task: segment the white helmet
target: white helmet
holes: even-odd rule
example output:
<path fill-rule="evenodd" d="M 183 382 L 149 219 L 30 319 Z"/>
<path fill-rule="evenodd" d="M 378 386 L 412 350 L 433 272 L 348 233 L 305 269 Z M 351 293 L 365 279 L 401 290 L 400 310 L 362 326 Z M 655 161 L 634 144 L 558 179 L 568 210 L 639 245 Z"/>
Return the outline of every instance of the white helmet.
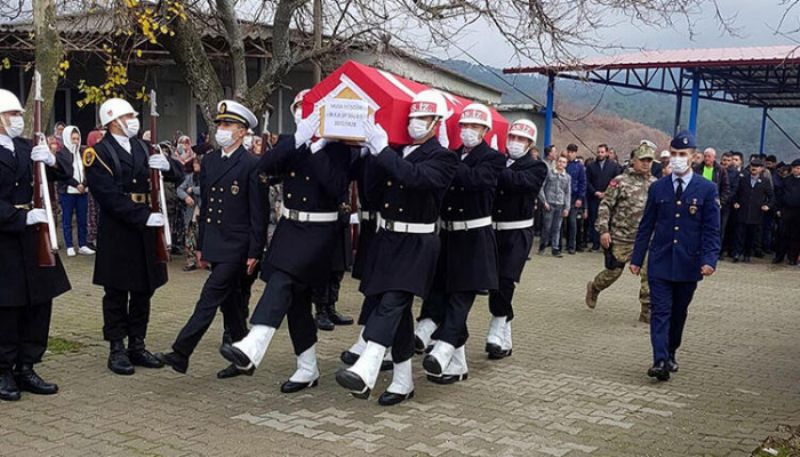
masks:
<path fill-rule="evenodd" d="M 0 89 L 0 113 L 11 112 L 15 111 L 24 112 L 19 100 L 15 94 L 5 89 Z"/>
<path fill-rule="evenodd" d="M 291 111 L 294 112 L 294 111 L 297 107 L 297 105 L 302 104 L 303 100 L 303 99 L 310 91 L 310 89 L 304 89 L 299 92 L 298 92 L 293 101 L 290 107 Z"/>
<path fill-rule="evenodd" d="M 447 114 L 447 105 L 444 97 L 438 90 L 428 89 L 420 92 L 413 97 L 409 113 L 409 118 L 432 116 L 444 118 Z"/>
<path fill-rule="evenodd" d="M 535 144 L 537 141 L 538 133 L 536 125 L 531 121 L 527 119 L 520 119 L 513 122 L 509 128 L 508 135 L 513 135 L 529 139 Z"/>
<path fill-rule="evenodd" d="M 463 124 L 466 123 L 482 125 L 490 129 L 492 128 L 492 116 L 488 107 L 482 104 L 477 103 L 473 103 L 466 106 L 462 112 L 459 120 L 459 124 Z"/>
<path fill-rule="evenodd" d="M 104 126 L 124 115 L 131 114 L 138 116 L 138 112 L 136 112 L 130 103 L 125 100 L 118 98 L 112 98 L 105 101 L 100 107 L 99 113 L 101 124 Z"/>

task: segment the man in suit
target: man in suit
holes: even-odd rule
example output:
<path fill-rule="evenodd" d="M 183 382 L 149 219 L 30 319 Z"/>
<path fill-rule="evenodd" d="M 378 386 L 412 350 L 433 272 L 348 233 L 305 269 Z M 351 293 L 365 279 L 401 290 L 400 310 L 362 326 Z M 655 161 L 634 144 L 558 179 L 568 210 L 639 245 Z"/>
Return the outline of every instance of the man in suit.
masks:
<path fill-rule="evenodd" d="M 422 360 L 430 382 L 449 384 L 466 379 L 468 374 L 465 346 L 468 337 L 467 318 L 478 291 L 498 289 L 498 267 L 496 238 L 492 225 L 492 207 L 498 176 L 504 168 L 506 158 L 487 144 L 484 139 L 492 125 L 491 113 L 485 105 L 471 104 L 464 109 L 459 120 L 463 145 L 455 154 L 460 159 L 456 173 L 442 204 L 442 221 L 440 234 L 442 245 L 437 273 L 431 293 L 423 303 L 420 314 L 417 335 L 422 343 L 418 349 L 422 349 L 433 339 L 436 343 L 429 354 Z"/>
<path fill-rule="evenodd" d="M 317 330 L 312 312 L 311 291 L 313 287 L 323 286 L 329 279 L 332 253 L 341 234 L 338 205 L 349 184 L 350 168 L 357 154 L 350 146 L 336 142 L 329 143 L 323 139 L 310 143 L 319 128 L 320 115 L 316 112 L 299 122 L 295 135 L 283 135 L 273 148 L 259 159 L 259 172 L 282 179 L 284 200 L 279 221 L 262 264 L 261 279 L 266 282 L 266 287 L 250 319 L 251 329 L 245 337 L 231 344 L 223 344 L 220 349 L 222 356 L 242 369 L 260 366 L 276 330 L 286 316 L 297 363 L 297 370 L 281 387 L 282 393 L 294 393 L 318 384 L 319 372 L 316 353 Z"/>
<path fill-rule="evenodd" d="M 512 302 L 515 286 L 519 281 L 533 242 L 533 217 L 534 203 L 548 173 L 548 168 L 542 161 L 534 160 L 530 154 L 530 148 L 535 144 L 537 137 L 536 127 L 531 121 L 523 119 L 513 122 L 509 129 L 507 144 L 508 157 L 505 168 L 499 175 L 493 210 L 493 225 L 497 242 L 499 270 L 499 289 L 489 291 L 489 308 L 492 315 L 487 336 L 485 349 L 490 359 L 500 359 L 510 356 L 512 352 L 511 322 L 514 317 Z"/>
<path fill-rule="evenodd" d="M 693 173 L 690 162 L 696 147 L 694 134 L 689 131 L 682 131 L 670 142 L 672 175 L 663 177 L 650 186 L 643 216 L 636 235 L 630 268 L 632 274 L 639 275 L 646 255 L 651 305 L 650 329 L 653 354 L 653 364 L 647 375 L 663 382 L 670 378 L 670 374 L 678 371 L 676 353 L 681 344 L 689 305 L 700 280 L 714 273 L 720 248 L 719 224 L 720 204 L 715 184 Z"/>
<path fill-rule="evenodd" d="M 386 406 L 397 404 L 413 397 L 414 391 L 411 362 L 414 351 L 414 329 L 412 307 L 414 296 L 427 297 L 434 277 L 441 241 L 435 232 L 442 202 L 457 167 L 457 157 L 437 141 L 437 130 L 445 127 L 443 119 L 447 112 L 446 102 L 440 91 L 426 90 L 416 95 L 410 109 L 408 131 L 413 143 L 398 150 L 388 147 L 388 139 L 383 128 L 370 122 L 365 125 L 369 155 L 366 159 L 363 184 L 368 200 L 379 208 L 378 230 L 371 241 L 364 265 L 360 290 L 368 299 L 365 304 L 367 319 L 363 336 L 366 342 L 359 358 L 352 367 L 338 371 L 335 380 L 357 397 L 367 399 L 374 387 L 386 352 L 390 345 L 394 363 L 392 382 L 378 400 L 380 404 Z"/>
<path fill-rule="evenodd" d="M 194 311 L 172 345 L 172 352 L 156 354 L 157 358 L 181 374 L 187 371 L 190 356 L 213 321 L 218 309 L 222 310 L 226 330 L 234 341 L 246 336 L 246 306 L 243 302 L 242 282 L 247 274 L 252 274 L 261 257 L 266 239 L 266 195 L 260 181 L 258 167 L 259 158 L 245 149 L 243 141 L 249 129 L 254 129 L 258 122 L 256 116 L 244 106 L 232 100 L 219 101 L 217 109 L 215 138 L 219 148 L 205 155 L 202 162 L 200 174 L 200 214 L 198 221 L 197 258 L 211 265 L 211 272 L 204 285 Z M 218 377 L 225 378 L 243 374 L 252 375 L 253 369 L 241 370 L 233 366 L 218 373 Z"/>
<path fill-rule="evenodd" d="M 597 147 L 596 154 L 596 159 L 586 168 L 586 195 L 588 200 L 589 232 L 589 236 L 592 243 L 592 250 L 596 251 L 600 249 L 599 239 L 599 235 L 595 227 L 597 217 L 600 203 L 611 180 L 621 173 L 621 168 L 617 162 L 608 159 L 608 145 L 602 144 Z"/>
<path fill-rule="evenodd" d="M 34 366 L 40 362 L 47 348 L 53 299 L 69 290 L 71 286 L 57 253 L 53 254 L 56 265 L 48 267 L 40 266 L 37 257 L 38 230 L 45 230 L 40 224 L 47 222 L 46 210 L 33 208 L 32 202 L 34 193 L 33 174 L 38 162 L 43 162 L 49 179 L 67 180 L 72 177 L 71 161 L 62 157 L 56 158 L 45 144 L 33 145 L 31 141 L 20 137 L 25 126 L 22 107 L 17 97 L 8 90 L 0 89 L 0 254 L 0 353 L 0 401 L 19 401 L 22 391 L 48 396 L 58 392 L 58 385 L 43 380 L 34 370 Z"/>
<path fill-rule="evenodd" d="M 749 263 L 752 255 L 759 257 L 763 256 L 762 249 L 762 226 L 765 216 L 773 207 L 775 194 L 772 182 L 763 178 L 764 163 L 761 158 L 756 157 L 751 160 L 748 174 L 740 173 L 737 191 L 734 197 L 733 208 L 737 215 L 736 250 L 732 262 L 738 262 L 743 258 L 744 262 Z"/>
<path fill-rule="evenodd" d="M 137 137 L 139 130 L 138 114 L 127 101 L 113 97 L 102 104 L 99 111 L 101 122 L 107 129 L 105 137 L 93 147 L 85 149 L 83 156 L 89 190 L 100 209 L 97 240 L 98 251 L 96 256 L 93 283 L 104 287 L 103 308 L 103 337 L 111 343 L 107 367 L 118 375 L 134 375 L 134 366 L 161 368 L 164 364 L 145 348 L 145 338 L 149 321 L 151 297 L 157 289 L 167 282 L 166 264 L 156 261 L 157 231 L 163 229 L 165 223 L 163 213 L 152 213 L 150 207 L 150 170 L 158 170 L 167 181 L 178 182 L 183 178 L 182 165 L 160 154 L 148 155 L 148 145 Z M 123 340 L 128 337 L 127 351 Z"/>

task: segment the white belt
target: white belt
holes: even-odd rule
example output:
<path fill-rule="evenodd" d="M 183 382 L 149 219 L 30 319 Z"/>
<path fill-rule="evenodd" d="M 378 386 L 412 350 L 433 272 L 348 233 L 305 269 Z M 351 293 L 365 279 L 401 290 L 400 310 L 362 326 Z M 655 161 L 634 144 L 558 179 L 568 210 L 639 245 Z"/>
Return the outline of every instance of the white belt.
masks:
<path fill-rule="evenodd" d="M 506 230 L 522 229 L 526 228 L 533 227 L 534 223 L 534 219 L 528 219 L 526 220 L 511 221 L 499 222 L 494 222 L 493 225 L 494 229 L 499 231 Z"/>
<path fill-rule="evenodd" d="M 408 223 L 383 219 L 379 213 L 378 215 L 378 227 L 388 231 L 400 233 L 425 234 L 434 233 L 437 225 L 433 223 L 425 224 L 427 223 Z"/>
<path fill-rule="evenodd" d="M 282 206 L 281 209 L 281 215 L 291 220 L 302 222 L 334 222 L 338 220 L 339 216 L 339 212 L 308 212 L 289 209 Z"/>
<path fill-rule="evenodd" d="M 360 220 L 363 221 L 369 221 L 374 220 L 378 217 L 378 213 L 369 211 L 360 210 L 359 212 Z"/>
<path fill-rule="evenodd" d="M 440 220 L 439 224 L 442 229 L 448 231 L 463 231 L 492 225 L 492 220 L 491 216 L 481 218 L 462 221 L 448 221 Z"/>

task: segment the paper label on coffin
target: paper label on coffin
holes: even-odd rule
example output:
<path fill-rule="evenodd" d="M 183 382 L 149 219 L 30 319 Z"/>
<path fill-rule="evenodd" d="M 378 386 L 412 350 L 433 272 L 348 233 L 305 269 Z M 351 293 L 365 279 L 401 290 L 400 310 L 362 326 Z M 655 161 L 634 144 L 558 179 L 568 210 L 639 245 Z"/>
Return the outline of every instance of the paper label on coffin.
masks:
<path fill-rule="evenodd" d="M 363 122 L 369 118 L 373 118 L 378 106 L 364 91 L 345 75 L 340 75 L 340 84 L 324 98 L 315 103 L 314 107 L 320 111 L 320 119 L 319 136 L 328 139 L 352 141 L 365 141 L 365 134 L 363 128 Z"/>

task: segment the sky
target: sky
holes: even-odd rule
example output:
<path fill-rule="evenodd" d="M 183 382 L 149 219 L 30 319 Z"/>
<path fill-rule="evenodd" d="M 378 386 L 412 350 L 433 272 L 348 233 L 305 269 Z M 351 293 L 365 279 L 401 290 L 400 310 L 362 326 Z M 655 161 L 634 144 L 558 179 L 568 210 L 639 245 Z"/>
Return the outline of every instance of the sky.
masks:
<path fill-rule="evenodd" d="M 606 23 L 613 24 L 597 32 L 595 38 L 600 45 L 618 45 L 632 49 L 615 49 L 600 51 L 585 47 L 573 50 L 576 55 L 585 57 L 600 54 L 613 54 L 636 51 L 640 48 L 649 49 L 670 49 L 759 46 L 798 44 L 800 34 L 782 36 L 774 33 L 785 10 L 780 0 L 718 0 L 723 13 L 736 30 L 735 36 L 722 31 L 712 8 L 705 8 L 692 16 L 694 37 L 688 33 L 685 19 L 670 27 L 657 28 L 634 25 L 624 17 L 604 19 Z M 487 24 L 475 23 L 459 41 L 459 46 L 486 65 L 502 68 L 534 63 L 516 59 L 510 46 L 504 44 L 498 32 L 487 32 Z M 438 57 L 471 60 L 455 48 L 447 51 L 440 51 Z M 784 31 L 799 25 L 800 9 L 799 5 L 784 26 Z"/>

